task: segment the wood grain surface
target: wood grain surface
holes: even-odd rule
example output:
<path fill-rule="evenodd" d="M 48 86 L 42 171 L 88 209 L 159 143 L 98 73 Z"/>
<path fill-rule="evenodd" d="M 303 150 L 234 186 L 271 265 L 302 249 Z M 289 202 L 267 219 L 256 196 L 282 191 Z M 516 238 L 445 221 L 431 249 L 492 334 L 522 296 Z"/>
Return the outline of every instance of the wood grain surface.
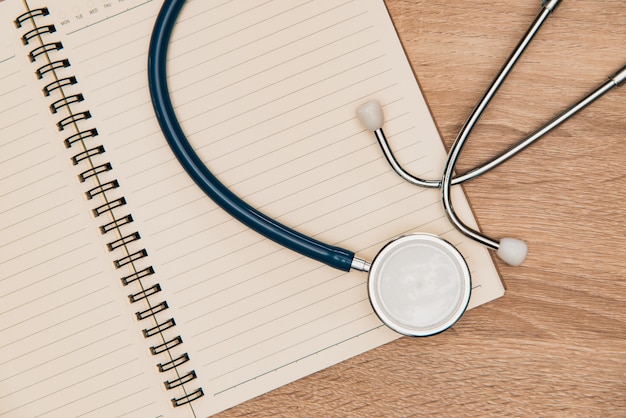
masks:
<path fill-rule="evenodd" d="M 220 414 L 224 417 L 261 416 L 300 417 L 344 416 L 357 417 L 410 416 L 541 416 L 626 417 L 626 86 L 609 93 L 520 156 L 478 180 L 466 184 L 465 189 L 482 229 L 491 236 L 516 236 L 529 242 L 529 255 L 523 267 L 510 267 L 496 261 L 508 291 L 504 297 L 467 313 L 454 328 L 438 336 L 421 339 L 404 338 L 286 386 Z M 513 144 L 586 94 L 626 63 L 626 0 L 564 0 L 539 34 L 481 120 L 464 151 L 458 168 L 461 172 Z M 470 111 L 539 11 L 541 0 L 386 0 L 387 5 L 447 147 L 451 144 Z"/>

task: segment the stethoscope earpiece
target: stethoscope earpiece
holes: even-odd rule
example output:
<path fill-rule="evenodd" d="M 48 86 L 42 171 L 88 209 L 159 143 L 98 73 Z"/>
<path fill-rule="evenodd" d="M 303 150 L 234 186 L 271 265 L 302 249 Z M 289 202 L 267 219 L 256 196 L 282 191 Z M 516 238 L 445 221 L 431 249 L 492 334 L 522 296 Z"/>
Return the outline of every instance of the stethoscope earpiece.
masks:
<path fill-rule="evenodd" d="M 356 113 L 362 125 L 369 131 L 374 132 L 382 128 L 384 121 L 384 115 L 380 103 L 376 100 L 372 100 L 362 104 L 357 108 Z"/>
<path fill-rule="evenodd" d="M 506 263 L 512 266 L 519 266 L 522 264 L 526 257 L 528 249 L 526 242 L 522 240 L 514 238 L 502 238 L 499 242 L 499 247 L 496 252 L 497 256 Z"/>

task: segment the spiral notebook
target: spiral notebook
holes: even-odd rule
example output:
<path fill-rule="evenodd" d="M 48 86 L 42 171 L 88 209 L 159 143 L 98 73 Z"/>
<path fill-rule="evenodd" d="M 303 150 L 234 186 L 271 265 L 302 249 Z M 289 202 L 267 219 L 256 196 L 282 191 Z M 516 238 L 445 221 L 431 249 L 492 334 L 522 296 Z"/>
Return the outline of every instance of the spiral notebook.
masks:
<path fill-rule="evenodd" d="M 0 9 L 0 417 L 206 417 L 399 337 L 380 324 L 368 303 L 365 274 L 339 272 L 281 248 L 232 220 L 197 189 L 175 160 L 157 126 L 146 82 L 146 54 L 160 0 L 3 0 Z M 467 258 L 473 274 L 472 308 L 503 295 L 503 288 L 488 252 L 460 236 L 444 218 L 437 192 L 408 185 L 390 170 L 371 135 L 360 127 L 353 110 L 370 97 L 382 101 L 388 121 L 385 128 L 398 157 L 408 170 L 425 177 L 437 177 L 445 157 L 443 146 L 382 0 L 199 0 L 187 2 L 176 26 L 169 56 L 170 87 L 177 112 L 192 143 L 212 170 L 240 196 L 266 213 L 318 239 L 350 249 L 369 261 L 386 241 L 414 230 L 439 234 L 456 245 Z M 455 191 L 456 209 L 465 220 L 473 217 L 460 189 Z"/>

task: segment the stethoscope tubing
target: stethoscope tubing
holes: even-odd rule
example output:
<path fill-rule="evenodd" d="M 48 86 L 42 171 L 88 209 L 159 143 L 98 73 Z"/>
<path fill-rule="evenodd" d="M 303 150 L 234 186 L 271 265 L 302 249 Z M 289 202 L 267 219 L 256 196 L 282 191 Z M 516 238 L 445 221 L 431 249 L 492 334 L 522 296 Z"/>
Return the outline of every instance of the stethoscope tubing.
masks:
<path fill-rule="evenodd" d="M 175 155 L 191 178 L 208 196 L 233 217 L 252 229 L 283 246 L 342 271 L 348 271 L 352 268 L 363 268 L 368 264 L 355 257 L 351 251 L 324 243 L 302 234 L 269 217 L 252 207 L 224 186 L 205 165 L 196 153 L 186 137 L 177 119 L 169 94 L 166 66 L 168 46 L 176 20 L 186 0 L 173 0 L 164 2 L 156 20 L 149 47 L 148 62 L 148 82 L 156 117 L 167 141 Z"/>
<path fill-rule="evenodd" d="M 188 141 L 177 119 L 169 94 L 166 67 L 168 46 L 174 26 L 185 0 L 164 1 L 156 20 L 150 44 L 148 58 L 148 81 L 153 105 L 157 119 L 167 141 L 178 160 L 196 184 L 213 200 L 229 214 L 250 228 L 281 245 L 320 262 L 343 271 L 355 269 L 369 272 L 370 264 L 356 257 L 351 251 L 321 242 L 292 229 L 269 217 L 249 205 L 223 185 L 204 164 Z M 451 199 L 451 186 L 473 179 L 487 172 L 511 158 L 551 131 L 614 87 L 624 84 L 626 77 L 626 66 L 620 70 L 605 83 L 587 96 L 517 144 L 488 162 L 461 175 L 454 176 L 454 168 L 468 137 L 487 106 L 541 26 L 561 0 L 543 0 L 542 9 L 464 124 L 448 154 L 441 180 L 423 180 L 405 171 L 396 160 L 381 128 L 373 131 L 387 160 L 395 172 L 410 183 L 427 188 L 441 188 L 442 205 L 449 220 L 463 234 L 491 249 L 498 250 L 500 246 L 499 242 L 467 226 L 456 214 Z"/>

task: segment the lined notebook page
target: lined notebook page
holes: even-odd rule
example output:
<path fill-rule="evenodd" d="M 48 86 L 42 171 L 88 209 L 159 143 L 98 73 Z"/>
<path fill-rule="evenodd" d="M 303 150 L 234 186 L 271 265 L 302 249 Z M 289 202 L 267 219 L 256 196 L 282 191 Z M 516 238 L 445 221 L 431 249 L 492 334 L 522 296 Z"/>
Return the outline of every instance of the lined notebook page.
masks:
<path fill-rule="evenodd" d="M 182 126 L 205 162 L 220 179 L 251 204 L 284 223 L 318 239 L 350 249 L 369 261 L 389 239 L 414 231 L 438 234 L 456 245 L 468 260 L 473 276 L 472 308 L 502 295 L 503 289 L 487 251 L 461 237 L 446 221 L 437 191 L 423 190 L 405 183 L 389 168 L 371 134 L 362 130 L 354 115 L 357 106 L 372 97 L 382 102 L 387 118 L 386 131 L 398 158 L 408 170 L 422 177 L 438 178 L 446 153 L 381 0 L 237 0 L 212 2 L 188 1 L 176 27 L 170 51 L 170 89 Z M 50 1 L 46 3 L 61 23 L 59 28 L 95 121 L 143 239 L 205 396 L 194 403 L 198 417 L 213 413 L 399 337 L 380 324 L 367 301 L 366 274 L 335 271 L 274 244 L 233 220 L 200 192 L 183 171 L 163 139 L 152 110 L 146 80 L 147 49 L 159 1 L 127 0 L 125 10 L 107 15 L 105 8 L 90 14 L 85 1 Z M 459 189 L 455 191 L 456 211 L 466 220 L 472 215 Z"/>
<path fill-rule="evenodd" d="M 129 413 L 138 416 L 157 416 L 169 403 L 152 372 L 153 366 L 138 343 L 141 338 L 134 326 L 131 314 L 119 293 L 119 282 L 111 279 L 108 260 L 102 258 L 102 248 L 81 191 L 76 190 L 76 176 L 70 172 L 69 157 L 65 154 L 34 73 L 34 67 L 26 58 L 27 51 L 18 39 L 13 19 L 24 12 L 21 2 L 0 2 L 0 39 L 2 43 L 0 62 L 0 371 L 0 417 L 122 416 Z"/>

